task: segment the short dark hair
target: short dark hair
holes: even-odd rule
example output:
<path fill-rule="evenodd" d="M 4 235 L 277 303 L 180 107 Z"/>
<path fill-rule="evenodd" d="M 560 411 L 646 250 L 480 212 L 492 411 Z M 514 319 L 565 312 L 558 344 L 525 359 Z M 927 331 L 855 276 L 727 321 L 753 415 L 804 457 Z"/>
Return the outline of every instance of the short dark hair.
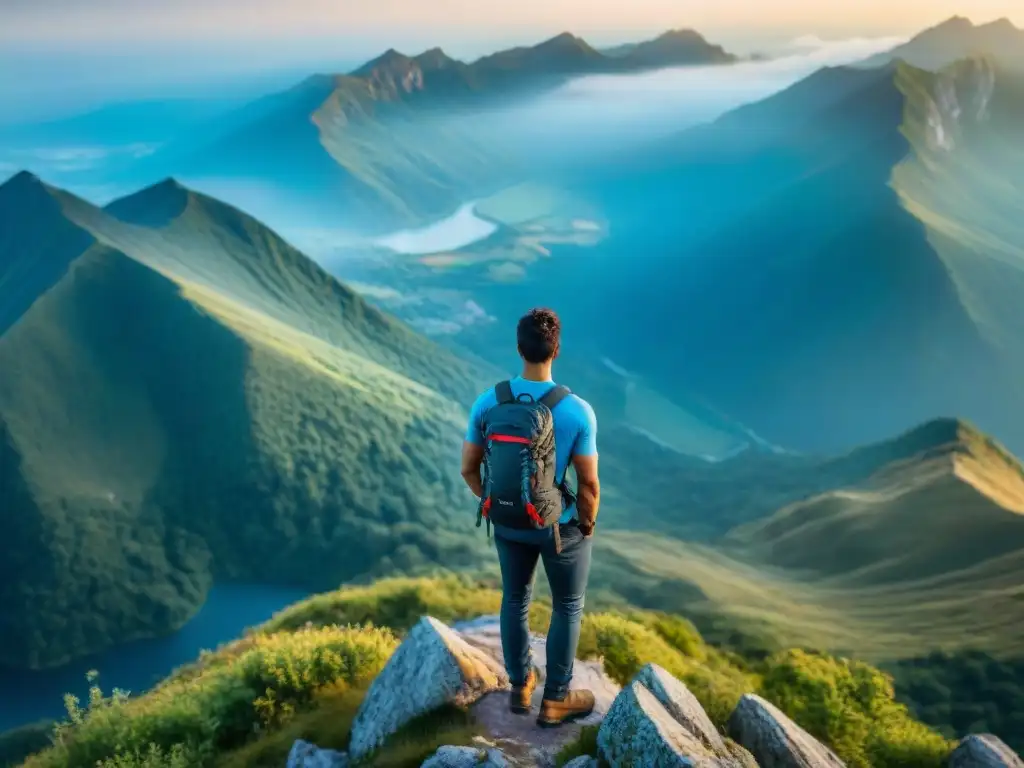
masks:
<path fill-rule="evenodd" d="M 546 308 L 535 308 L 526 313 L 519 321 L 517 329 L 518 351 L 526 362 L 537 364 L 546 362 L 554 358 L 558 353 L 560 344 L 561 323 L 559 317 L 553 310 Z"/>

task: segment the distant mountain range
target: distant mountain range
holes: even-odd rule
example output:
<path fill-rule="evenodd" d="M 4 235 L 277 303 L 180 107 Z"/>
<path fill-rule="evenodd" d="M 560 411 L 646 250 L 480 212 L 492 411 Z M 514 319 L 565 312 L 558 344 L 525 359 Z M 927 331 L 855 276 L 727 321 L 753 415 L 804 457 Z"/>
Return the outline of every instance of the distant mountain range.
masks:
<path fill-rule="evenodd" d="M 710 468 L 633 438 L 627 445 L 616 446 L 615 456 L 643 457 L 655 479 L 636 508 L 659 498 L 649 515 L 610 509 L 604 524 L 606 563 L 595 562 L 595 569 L 611 568 L 616 555 L 635 566 L 656 592 L 662 610 L 683 611 L 703 626 L 741 627 L 783 646 L 795 643 L 883 662 L 922 657 L 939 647 L 950 653 L 971 650 L 1002 658 L 1019 656 L 1018 629 L 1024 625 L 1024 608 L 1014 596 L 1024 574 L 1024 467 L 1002 446 L 961 420 L 943 419 L 921 425 L 900 436 L 834 458 L 743 456 Z M 620 482 L 618 459 L 605 470 L 609 484 Z M 693 530 L 706 532 L 700 545 L 689 537 Z M 662 537 L 648 535 L 661 520 L 664 525 Z M 643 586 L 637 585 L 636 600 L 643 604 Z M 611 434 L 607 447 L 624 436 Z"/>
<path fill-rule="evenodd" d="M 582 174 L 575 189 L 614 215 L 610 238 L 589 261 L 589 292 L 618 303 L 618 297 L 643 297 L 636 312 L 596 313 L 592 334 L 605 340 L 605 354 L 627 368 L 657 379 L 664 392 L 680 386 L 694 389 L 772 443 L 812 451 L 843 449 L 948 413 L 963 414 L 1024 452 L 1024 415 L 1017 406 L 1019 383 L 1024 375 L 1024 230 L 1018 213 L 1024 205 L 1024 77 L 996 61 L 976 57 L 935 73 L 900 63 L 874 69 L 836 68 L 822 70 L 787 90 L 638 155 L 618 158 L 609 170 Z"/>
<path fill-rule="evenodd" d="M 1019 29 L 1007 18 L 984 24 L 976 25 L 965 17 L 955 16 L 942 23 L 923 31 L 904 44 L 890 51 L 876 55 L 863 62 L 861 66 L 882 66 L 897 59 L 920 68 L 932 70 L 940 69 L 960 59 L 980 55 L 995 56 L 1007 65 L 1024 66 L 1024 30 Z"/>
<path fill-rule="evenodd" d="M 517 47 L 490 54 L 470 63 L 453 59 L 437 47 L 412 58 L 392 49 L 352 72 L 350 76 L 365 83 L 366 91 L 356 86 L 357 93 L 348 94 L 349 98 L 368 99 L 378 102 L 407 102 L 422 107 L 461 107 L 494 98 L 507 98 L 510 92 L 533 91 L 558 85 L 566 78 L 586 75 L 628 73 L 666 67 L 734 63 L 739 59 L 691 30 L 673 30 L 651 40 L 627 46 L 609 53 L 597 50 L 581 38 L 567 32 L 532 46 Z"/>
<path fill-rule="evenodd" d="M 574 77 L 599 74 L 624 74 L 675 66 L 730 64 L 738 59 L 693 31 L 673 31 L 614 56 L 599 52 L 579 37 L 565 33 L 531 47 L 519 47 L 497 52 L 470 63 L 454 60 L 437 47 L 414 57 L 390 50 L 347 75 L 314 75 L 286 92 L 272 95 L 194 129 L 133 169 L 138 174 L 247 179 L 281 190 L 312 218 L 342 220 L 354 227 L 384 232 L 450 214 L 468 197 L 499 188 L 511 172 L 501 149 L 459 124 L 458 111 L 510 106 L 510 100 L 544 92 Z"/>
<path fill-rule="evenodd" d="M 426 562 L 475 563 L 484 542 L 451 509 L 472 507 L 455 465 L 465 418 L 465 404 L 497 376 L 434 345 L 368 304 L 264 226 L 237 210 L 168 181 L 100 209 L 22 173 L 0 187 L 0 507 L 0 665 L 47 666 L 136 637 L 159 635 L 180 626 L 201 605 L 214 578 L 247 579 L 326 588 L 361 575 L 415 569 Z"/>

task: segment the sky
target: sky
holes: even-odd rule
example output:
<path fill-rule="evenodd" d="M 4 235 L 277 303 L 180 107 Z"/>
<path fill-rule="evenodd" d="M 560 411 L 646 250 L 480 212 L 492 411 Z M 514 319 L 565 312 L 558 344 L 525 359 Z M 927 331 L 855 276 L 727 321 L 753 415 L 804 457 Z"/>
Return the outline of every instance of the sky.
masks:
<path fill-rule="evenodd" d="M 283 86 L 314 71 L 346 71 L 392 46 L 413 54 L 440 44 L 453 56 L 470 59 L 508 45 L 533 43 L 568 29 L 600 45 L 638 40 L 669 28 L 691 27 L 738 53 L 748 53 L 806 35 L 833 37 L 908 35 L 958 13 L 982 23 L 1005 15 L 1024 27 L 1024 0 L 665 0 L 0 0 L 0 105 L 0 123 L 77 110 L 117 98 L 192 96 L 245 86 L 254 94 Z"/>
<path fill-rule="evenodd" d="M 508 35 L 554 33 L 567 29 L 584 33 L 607 34 L 690 26 L 711 31 L 748 28 L 797 30 L 848 35 L 855 33 L 907 32 L 959 12 L 981 20 L 1007 15 L 1024 24 L 1024 5 L 1018 0 L 720 0 L 517 0 L 372 0 L 173 0 L 0 0 L 0 40 L 19 45 L 66 43 L 74 44 L 213 39 L 300 38 L 330 34 L 368 45 L 391 37 L 429 44 L 439 37 L 471 48 L 476 34 L 491 39 Z"/>

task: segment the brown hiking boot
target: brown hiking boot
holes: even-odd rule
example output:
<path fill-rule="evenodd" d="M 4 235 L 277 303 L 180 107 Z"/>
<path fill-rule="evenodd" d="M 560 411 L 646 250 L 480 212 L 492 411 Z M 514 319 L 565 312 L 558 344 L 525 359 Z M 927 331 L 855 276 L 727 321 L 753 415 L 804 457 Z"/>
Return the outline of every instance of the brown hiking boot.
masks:
<path fill-rule="evenodd" d="M 553 728 L 586 717 L 592 713 L 595 705 L 595 698 L 592 692 L 588 690 L 570 690 L 564 700 L 550 700 L 545 698 L 542 703 L 537 723 L 540 727 Z"/>
<path fill-rule="evenodd" d="M 526 680 L 522 686 L 513 686 L 510 693 L 510 709 L 513 713 L 520 714 L 529 714 L 532 707 L 532 698 L 538 682 L 538 674 L 535 668 L 531 668 L 529 672 Z"/>

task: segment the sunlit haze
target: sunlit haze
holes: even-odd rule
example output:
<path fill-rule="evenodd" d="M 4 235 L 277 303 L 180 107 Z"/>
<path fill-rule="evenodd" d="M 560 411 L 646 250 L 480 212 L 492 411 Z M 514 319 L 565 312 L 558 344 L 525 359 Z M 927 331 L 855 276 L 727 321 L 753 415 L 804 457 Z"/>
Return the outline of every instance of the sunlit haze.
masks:
<path fill-rule="evenodd" d="M 523 0 L 513 3 L 480 2 L 473 0 L 437 0 L 428 4 L 400 0 L 380 0 L 372 3 L 324 0 L 294 0 L 288 4 L 269 0 L 181 0 L 172 4 L 153 0 L 99 0 L 87 3 L 70 0 L 6 0 L 0 37 L 12 42 L 87 41 L 127 41 L 211 38 L 218 40 L 268 36 L 300 36 L 332 34 L 373 45 L 371 41 L 393 38 L 429 44 L 431 34 L 472 49 L 472 36 L 492 38 L 504 34 L 539 34 L 567 29 L 604 35 L 690 25 L 711 31 L 756 27 L 760 29 L 799 28 L 809 31 L 905 31 L 958 12 L 969 11 L 978 21 L 1005 15 L 1024 21 L 1024 9 L 1017 0 L 976 0 L 968 5 L 954 0 L 861 0 L 818 4 L 804 0 L 723 0 L 712 4 L 698 0 L 632 0 L 628 4 L 609 0 Z"/>
<path fill-rule="evenodd" d="M 391 46 L 413 54 L 439 44 L 452 56 L 470 59 L 504 46 L 531 43 L 569 29 L 600 45 L 631 41 L 671 28 L 692 27 L 739 54 L 770 49 L 803 34 L 827 37 L 906 35 L 957 13 L 969 13 L 977 23 L 1007 16 L 1024 25 L 1024 9 L 1017 0 L 977 0 L 968 4 L 954 0 L 862 0 L 828 4 L 791 0 L 724 0 L 714 3 L 691 0 L 632 0 L 628 3 L 582 0 L 523 0 L 513 3 L 440 0 L 429 3 L 394 0 L 363 2 L 323 0 L 182 0 L 172 3 L 149 0 L 5 0 L 0 5 L 0 103 L 6 104 L 0 123 L 71 112 L 112 99 L 217 93 L 229 82 L 234 89 L 247 84 L 253 94 L 282 85 L 311 71 L 345 71 Z"/>

